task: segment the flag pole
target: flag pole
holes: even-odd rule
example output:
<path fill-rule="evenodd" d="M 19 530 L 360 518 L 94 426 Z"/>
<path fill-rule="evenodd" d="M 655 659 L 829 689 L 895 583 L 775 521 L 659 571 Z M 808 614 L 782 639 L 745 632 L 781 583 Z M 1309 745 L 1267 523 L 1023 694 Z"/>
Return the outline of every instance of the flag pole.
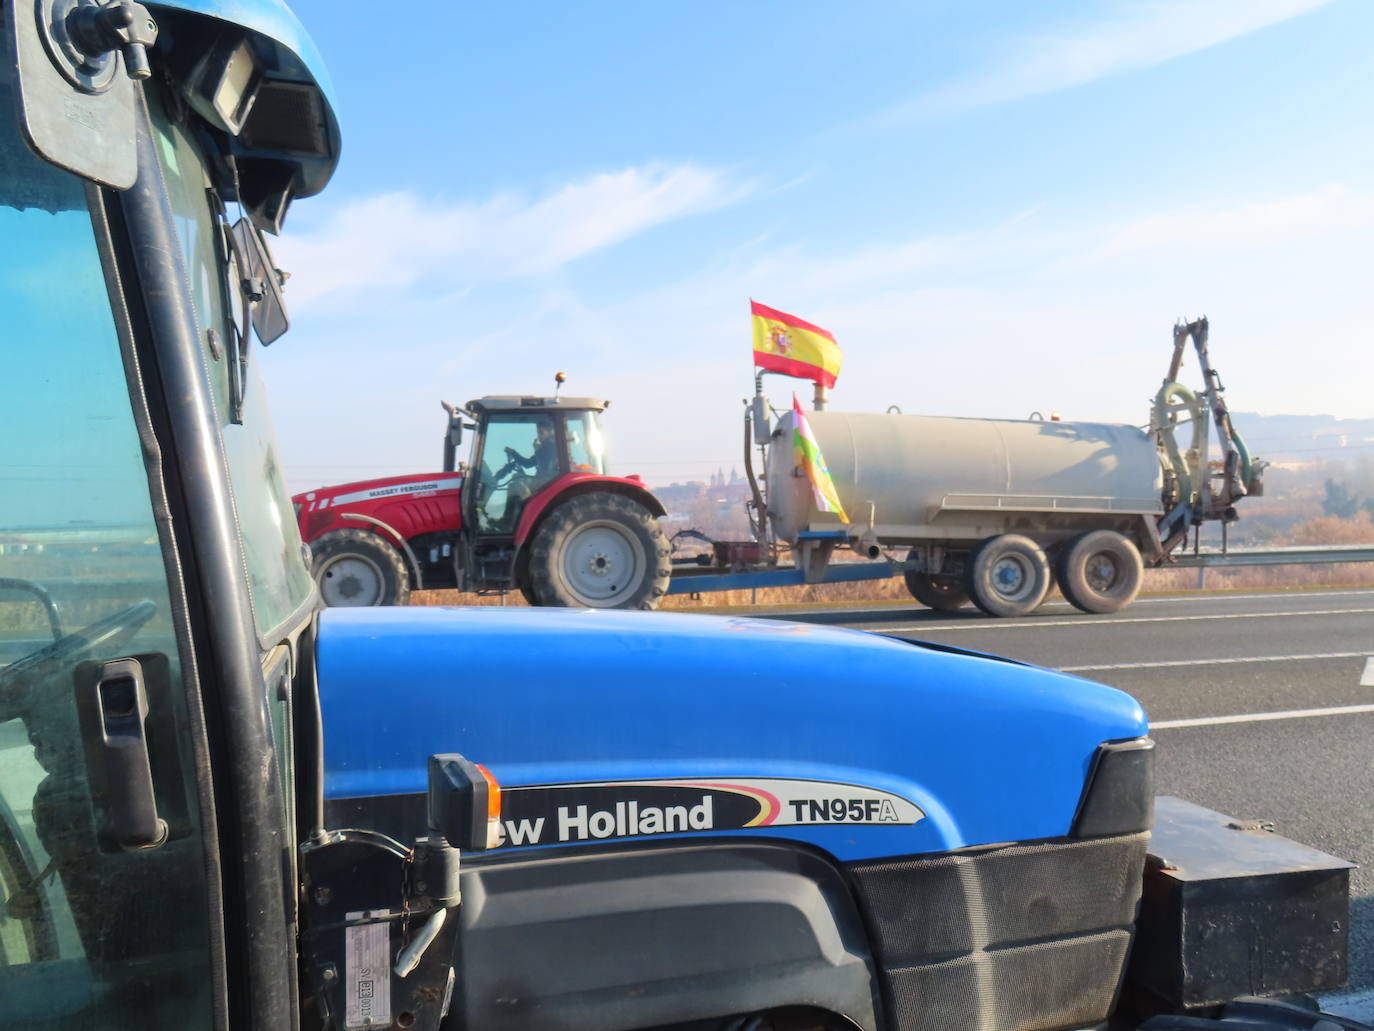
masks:
<path fill-rule="evenodd" d="M 815 383 L 813 403 L 813 410 L 818 411 L 824 411 L 828 402 L 828 388 L 817 380 Z"/>

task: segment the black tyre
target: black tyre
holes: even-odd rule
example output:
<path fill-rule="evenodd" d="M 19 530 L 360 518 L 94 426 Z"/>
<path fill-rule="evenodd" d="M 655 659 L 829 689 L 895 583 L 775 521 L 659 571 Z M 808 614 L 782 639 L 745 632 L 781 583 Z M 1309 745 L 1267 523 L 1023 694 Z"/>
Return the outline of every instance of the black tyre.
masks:
<path fill-rule="evenodd" d="M 410 575 L 400 552 L 376 534 L 366 530 L 342 529 L 326 533 L 311 543 L 313 572 L 325 604 L 332 607 L 357 606 L 406 605 L 411 589 Z"/>
<path fill-rule="evenodd" d="M 557 607 L 654 609 L 666 591 L 671 573 L 669 544 L 656 519 L 643 506 L 620 494 L 594 493 L 576 496 L 558 505 L 541 525 L 532 542 L 530 557 L 530 585 L 538 604 Z"/>
<path fill-rule="evenodd" d="M 904 574 L 906 586 L 913 597 L 922 604 L 930 608 L 941 611 L 955 611 L 967 603 L 969 596 L 965 587 L 956 576 L 933 576 L 928 574 L 909 571 Z"/>
<path fill-rule="evenodd" d="M 1100 530 L 1087 532 L 1075 538 L 1061 551 L 1056 564 L 1057 580 L 1062 593 L 1072 605 L 1087 613 L 1110 613 L 1118 611 L 1131 603 L 1139 592 L 1143 577 L 1143 564 L 1137 547 L 1130 539 L 1115 531 Z"/>
<path fill-rule="evenodd" d="M 965 587 L 976 606 L 989 615 L 1001 617 L 1014 617 L 1028 614 L 1040 605 L 1048 591 L 1052 580 L 1048 560 L 1042 548 L 1029 538 L 1019 535 L 1007 534 L 987 539 L 976 550 L 967 568 Z"/>
<path fill-rule="evenodd" d="M 523 568 L 517 570 L 516 577 L 516 584 L 520 593 L 528 605 L 537 607 L 540 603 L 534 591 L 527 562 L 522 562 Z"/>

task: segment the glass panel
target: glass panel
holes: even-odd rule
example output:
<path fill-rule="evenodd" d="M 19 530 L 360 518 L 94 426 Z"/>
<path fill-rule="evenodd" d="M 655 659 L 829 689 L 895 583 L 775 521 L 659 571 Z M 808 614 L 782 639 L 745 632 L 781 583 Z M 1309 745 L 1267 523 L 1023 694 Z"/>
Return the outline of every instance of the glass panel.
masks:
<path fill-rule="evenodd" d="M 524 504 L 534 493 L 560 474 L 560 458 L 555 419 L 548 414 L 494 414 L 487 425 L 482 454 L 476 512 L 480 533 L 513 533 Z"/>
<path fill-rule="evenodd" d="M 209 200 L 210 183 L 193 140 L 185 128 L 171 118 L 153 96 L 150 101 L 159 154 L 188 270 L 200 334 L 205 346 L 234 494 L 257 627 L 263 635 L 278 627 L 308 600 L 313 584 L 303 556 L 298 529 L 279 459 L 265 391 L 254 360 L 249 359 L 241 424 L 232 423 L 229 402 L 229 343 L 233 328 L 226 248 Z M 218 345 L 210 345 L 210 332 L 214 332 Z"/>
<path fill-rule="evenodd" d="M 177 735 L 188 724 L 167 584 L 120 352 L 81 182 L 33 158 L 19 140 L 4 56 L 0 54 L 0 318 L 4 326 L 6 374 L 0 381 L 5 447 L 0 456 L 0 916 L 0 1027 L 181 1029 L 211 1024 L 205 861 L 190 748 Z M 98 663 L 130 655 L 142 662 L 150 698 L 147 726 L 159 814 L 169 825 L 169 839 L 156 849 L 125 853 L 106 839 L 111 792 L 101 773 L 99 731 L 91 731 Z"/>
<path fill-rule="evenodd" d="M 598 413 L 590 411 L 569 414 L 565 418 L 566 422 L 571 473 L 582 473 L 605 474 L 604 444 L 600 430 Z"/>

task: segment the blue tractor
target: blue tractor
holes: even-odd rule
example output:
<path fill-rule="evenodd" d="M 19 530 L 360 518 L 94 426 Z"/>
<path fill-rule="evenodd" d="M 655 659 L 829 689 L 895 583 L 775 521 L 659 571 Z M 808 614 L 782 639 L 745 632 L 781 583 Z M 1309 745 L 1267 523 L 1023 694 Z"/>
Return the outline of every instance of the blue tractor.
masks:
<path fill-rule="evenodd" d="M 265 242 L 296 201 L 324 189 L 339 155 L 340 135 L 321 58 L 290 12 L 274 0 L 0 0 L 0 325 L 4 326 L 5 491 L 0 492 L 0 1027 L 57 1029 L 842 1029 L 1068 1030 L 1102 1024 L 1114 1011 L 1135 932 L 1153 803 L 1147 719 L 1129 696 L 1086 681 L 987 656 L 775 621 L 604 611 L 321 608 L 281 471 L 250 336 L 269 342 L 287 329 L 279 274 Z"/>

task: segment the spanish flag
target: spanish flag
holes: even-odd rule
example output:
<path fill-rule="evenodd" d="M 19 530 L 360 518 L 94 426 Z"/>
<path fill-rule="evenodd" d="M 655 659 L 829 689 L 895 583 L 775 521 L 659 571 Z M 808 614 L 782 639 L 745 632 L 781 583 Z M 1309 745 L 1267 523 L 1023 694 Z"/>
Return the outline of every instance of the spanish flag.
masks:
<path fill-rule="evenodd" d="M 793 394 L 794 417 L 793 438 L 795 464 L 804 469 L 812 488 L 813 499 L 819 511 L 837 514 L 842 523 L 849 524 L 849 519 L 841 502 L 819 446 L 797 396 Z"/>
<path fill-rule="evenodd" d="M 842 361 L 842 353 L 831 333 L 797 317 L 751 301 L 754 363 L 757 367 L 795 377 L 813 380 L 827 388 L 834 386 Z"/>

